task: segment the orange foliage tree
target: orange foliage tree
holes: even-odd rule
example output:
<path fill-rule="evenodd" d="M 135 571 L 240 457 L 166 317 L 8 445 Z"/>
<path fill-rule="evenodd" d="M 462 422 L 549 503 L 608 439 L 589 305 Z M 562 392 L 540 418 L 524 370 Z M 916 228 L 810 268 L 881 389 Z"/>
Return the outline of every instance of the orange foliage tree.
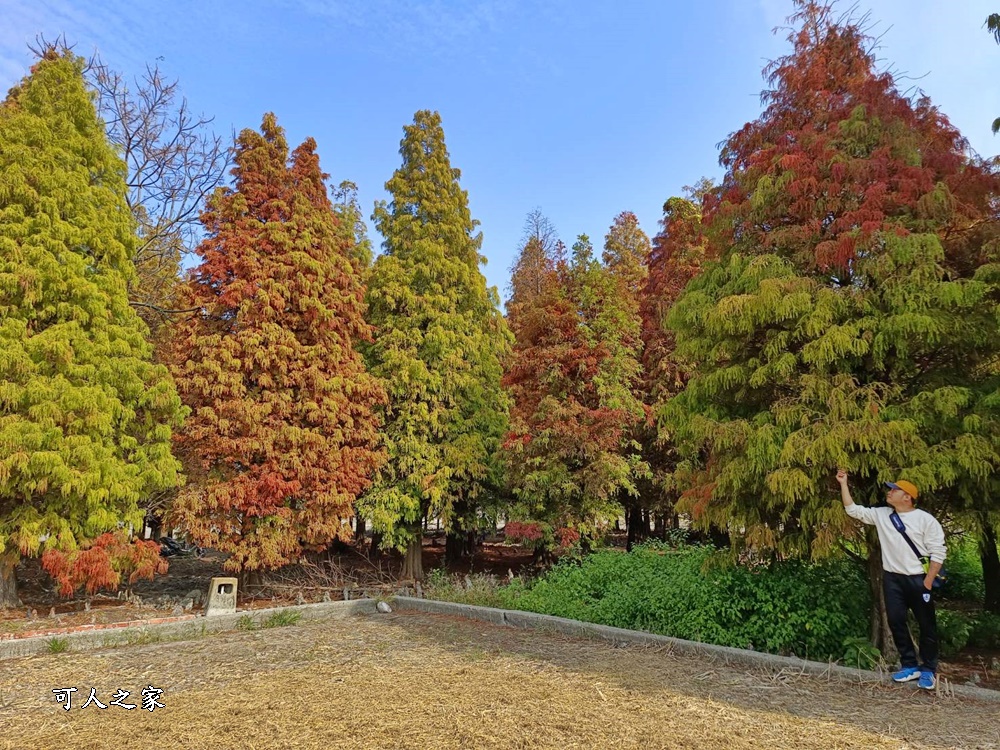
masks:
<path fill-rule="evenodd" d="M 324 549 L 334 538 L 347 538 L 354 504 L 384 460 L 375 409 L 387 399 L 382 385 L 366 371 L 355 344 L 372 338 L 364 317 L 362 255 L 353 245 L 354 228 L 338 223 L 325 186 L 313 139 L 308 139 L 290 155 L 284 134 L 272 114 L 267 114 L 260 133 L 245 129 L 236 141 L 234 188 L 217 191 L 202 217 L 208 235 L 196 250 L 202 261 L 186 284 L 184 305 L 199 311 L 174 327 L 170 357 L 179 392 L 193 414 L 175 440 L 192 481 L 173 504 L 167 519 L 184 528 L 197 543 L 231 553 L 226 566 L 241 572 L 280 567 L 307 551 Z"/>
<path fill-rule="evenodd" d="M 115 590 L 120 586 L 124 577 L 130 587 L 140 579 L 151 579 L 157 574 L 167 573 L 168 564 L 160 555 L 160 545 L 153 541 L 130 540 L 124 533 L 107 532 L 98 537 L 86 546 L 68 552 L 56 549 L 47 550 L 41 557 L 42 568 L 56 581 L 60 596 L 68 597 L 81 588 L 85 588 L 88 595 L 102 589 Z"/>

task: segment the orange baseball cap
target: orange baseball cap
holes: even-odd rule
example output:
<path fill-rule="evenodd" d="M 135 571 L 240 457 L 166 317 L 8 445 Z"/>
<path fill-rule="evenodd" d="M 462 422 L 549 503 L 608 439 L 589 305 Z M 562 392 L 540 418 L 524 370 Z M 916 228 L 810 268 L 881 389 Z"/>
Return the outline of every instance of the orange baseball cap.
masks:
<path fill-rule="evenodd" d="M 896 482 L 886 482 L 885 485 L 890 488 L 894 489 L 898 489 L 906 493 L 914 500 L 916 500 L 919 494 L 918 488 L 912 483 L 906 480 L 899 480 Z"/>

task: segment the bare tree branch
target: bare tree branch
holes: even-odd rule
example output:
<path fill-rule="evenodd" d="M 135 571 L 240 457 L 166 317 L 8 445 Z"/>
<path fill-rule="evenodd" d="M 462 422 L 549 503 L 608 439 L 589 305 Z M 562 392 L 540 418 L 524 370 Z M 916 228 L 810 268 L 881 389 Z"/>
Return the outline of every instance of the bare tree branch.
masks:
<path fill-rule="evenodd" d="M 134 306 L 156 312 L 157 317 L 142 315 L 153 331 L 167 315 L 187 311 L 173 310 L 171 296 L 180 272 L 181 259 L 200 239 L 199 215 L 208 197 L 221 183 L 230 162 L 230 153 L 222 138 L 209 130 L 213 118 L 192 115 L 186 100 L 180 94 L 177 80 L 167 80 L 157 66 L 147 66 L 143 75 L 131 79 L 112 69 L 96 55 L 88 63 L 87 76 L 96 93 L 98 112 L 105 122 L 108 138 L 118 149 L 127 167 L 128 203 L 136 219 L 139 241 L 133 258 L 138 274 L 130 294 Z"/>
<path fill-rule="evenodd" d="M 109 140 L 119 148 L 128 169 L 129 206 L 140 215 L 141 242 L 137 255 L 142 255 L 171 235 L 178 236 L 186 247 L 192 247 L 197 237 L 197 218 L 204 201 L 220 183 L 229 164 L 229 152 L 221 137 L 209 131 L 213 118 L 192 115 L 185 98 L 179 97 L 178 82 L 166 80 L 157 66 L 147 66 L 144 74 L 131 81 L 109 67 L 97 56 L 91 59 L 88 71 L 90 81 L 96 90 L 98 111 L 105 121 Z"/>
<path fill-rule="evenodd" d="M 167 309 L 151 304 L 133 301 L 129 303 L 131 306 L 138 307 L 148 308 L 165 315 L 174 314 L 180 314 L 199 311 L 202 308 L 198 307 L 179 309 Z"/>

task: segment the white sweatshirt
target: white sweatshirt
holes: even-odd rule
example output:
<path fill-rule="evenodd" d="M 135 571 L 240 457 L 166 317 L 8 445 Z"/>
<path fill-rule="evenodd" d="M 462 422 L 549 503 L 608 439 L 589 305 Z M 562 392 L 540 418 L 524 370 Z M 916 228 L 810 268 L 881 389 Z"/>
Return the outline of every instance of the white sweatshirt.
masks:
<path fill-rule="evenodd" d="M 853 504 L 844 507 L 850 517 L 876 527 L 880 544 L 884 571 L 909 575 L 917 575 L 925 573 L 921 563 L 901 534 L 893 525 L 890 516 L 893 511 L 892 507 L 881 507 L 869 508 Z M 943 529 L 938 521 L 928 513 L 920 509 L 899 513 L 908 535 L 922 555 L 934 561 L 943 563 L 947 553 Z"/>

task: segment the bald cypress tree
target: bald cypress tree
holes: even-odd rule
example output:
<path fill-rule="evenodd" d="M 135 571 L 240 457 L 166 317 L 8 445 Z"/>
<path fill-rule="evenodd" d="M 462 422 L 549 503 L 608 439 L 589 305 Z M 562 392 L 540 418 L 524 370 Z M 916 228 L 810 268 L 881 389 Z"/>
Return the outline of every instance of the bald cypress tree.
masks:
<path fill-rule="evenodd" d="M 904 473 L 922 488 L 921 500 L 930 510 L 957 512 L 967 504 L 985 503 L 999 464 L 994 368 L 1000 340 L 995 310 L 998 288 L 989 235 L 995 233 L 996 178 L 968 157 L 963 138 L 926 99 L 909 100 L 897 90 L 891 75 L 877 72 L 869 40 L 855 23 L 834 20 L 828 5 L 800 1 L 791 38 L 793 51 L 770 66 L 765 113 L 729 138 L 721 156 L 727 171 L 718 197 L 709 195 L 709 257 L 717 257 L 689 284 L 668 318 L 677 338 L 676 355 L 690 375 L 685 389 L 662 409 L 663 436 L 678 445 L 683 457 L 675 476 L 685 491 L 680 504 L 698 524 L 732 529 L 734 543 L 764 555 L 822 557 L 837 549 L 838 539 L 860 533 L 836 501 L 830 477 L 839 466 L 852 472 L 858 502 L 877 502 L 882 482 Z M 870 536 L 869 564 L 875 602 L 881 599 L 879 552 Z M 877 607 L 871 628 L 876 645 L 891 648 Z"/>
<path fill-rule="evenodd" d="M 642 370 L 640 390 L 647 418 L 640 427 L 638 437 L 645 459 L 650 467 L 650 478 L 643 488 L 648 504 L 660 514 L 678 520 L 675 505 L 678 496 L 674 474 L 678 454 L 668 434 L 658 432 L 655 417 L 662 405 L 684 388 L 685 375 L 675 356 L 675 336 L 666 325 L 667 316 L 686 286 L 700 270 L 706 259 L 707 243 L 702 220 L 701 198 L 692 194 L 689 198 L 671 197 L 664 204 L 659 233 L 653 238 L 645 263 L 647 271 L 639 297 L 642 326 Z M 630 523 L 629 542 L 635 538 Z M 707 183 L 702 189 L 707 192 Z"/>
<path fill-rule="evenodd" d="M 640 326 L 636 293 L 643 274 L 644 237 L 631 214 L 622 214 L 610 230 L 605 244 L 604 265 L 596 260 L 590 240 L 582 234 L 574 244 L 568 264 L 559 245 L 547 253 L 539 237 L 529 236 L 515 264 L 506 314 L 516 339 L 512 355 L 506 360 L 504 382 L 512 396 L 511 429 L 504 446 L 508 478 L 518 502 L 512 512 L 516 520 L 528 522 L 540 536 L 535 545 L 553 544 L 561 532 L 564 540 L 597 535 L 622 511 L 622 501 L 637 494 L 637 480 L 648 473 L 633 434 L 644 414 L 638 397 Z"/>
<path fill-rule="evenodd" d="M 468 529 L 475 521 L 477 504 L 498 480 L 495 455 L 507 423 L 507 400 L 500 386 L 502 357 L 509 347 L 509 333 L 498 308 L 499 300 L 495 288 L 488 288 L 480 269 L 482 236 L 469 210 L 467 194 L 459 185 L 460 171 L 451 166 L 439 113 L 420 110 L 405 129 L 400 148 L 402 163 L 386 185 L 392 201 L 377 204 L 373 218 L 385 241 L 372 270 L 368 291 L 369 317 L 377 332 L 368 354 L 372 371 L 386 382 L 389 396 L 384 433 L 390 458 L 374 488 L 364 497 L 363 508 L 385 545 L 407 551 L 403 578 L 422 578 L 421 523 L 426 516 L 438 517 L 451 533 Z"/>
<path fill-rule="evenodd" d="M 641 471 L 637 472 L 634 491 L 618 493 L 624 509 L 627 527 L 627 547 L 648 536 L 650 516 L 657 511 L 662 511 L 649 467 L 651 452 L 644 449 L 644 441 L 649 435 L 642 377 L 642 357 L 644 345 L 642 337 L 641 296 L 646 284 L 651 243 L 632 212 L 625 211 L 618 215 L 606 235 L 602 258 L 607 276 L 603 298 L 605 317 L 610 323 L 602 337 L 608 350 L 617 382 L 630 391 L 629 404 L 630 415 L 625 421 L 625 438 L 622 443 L 627 453 L 642 451 Z"/>
<path fill-rule="evenodd" d="M 146 328 L 128 303 L 127 287 L 135 272 L 132 262 L 136 229 L 126 201 L 125 167 L 107 141 L 82 74 L 84 62 L 72 54 L 48 50 L 0 107 L 0 607 L 17 604 L 13 570 L 20 557 L 47 549 L 72 551 L 122 524 L 140 527 L 144 518 L 138 502 L 150 493 L 178 485 L 180 466 L 171 454 L 171 431 L 183 417 L 182 405 L 165 368 L 152 363 Z"/>
<path fill-rule="evenodd" d="M 376 409 L 386 398 L 381 384 L 367 372 L 356 344 L 370 339 L 370 328 L 364 319 L 363 252 L 357 251 L 355 228 L 340 225 L 327 193 L 314 140 L 308 139 L 292 152 L 273 114 L 267 114 L 260 131 L 242 130 L 236 145 L 233 188 L 216 192 L 203 215 L 207 236 L 196 250 L 201 259 L 184 290 L 184 305 L 199 311 L 173 327 L 170 358 L 181 396 L 194 412 L 176 439 L 192 480 L 172 505 L 170 516 L 200 543 L 230 553 L 226 566 L 250 577 L 296 560 L 304 551 L 323 550 L 332 540 L 349 538 L 354 504 L 384 459 Z"/>

